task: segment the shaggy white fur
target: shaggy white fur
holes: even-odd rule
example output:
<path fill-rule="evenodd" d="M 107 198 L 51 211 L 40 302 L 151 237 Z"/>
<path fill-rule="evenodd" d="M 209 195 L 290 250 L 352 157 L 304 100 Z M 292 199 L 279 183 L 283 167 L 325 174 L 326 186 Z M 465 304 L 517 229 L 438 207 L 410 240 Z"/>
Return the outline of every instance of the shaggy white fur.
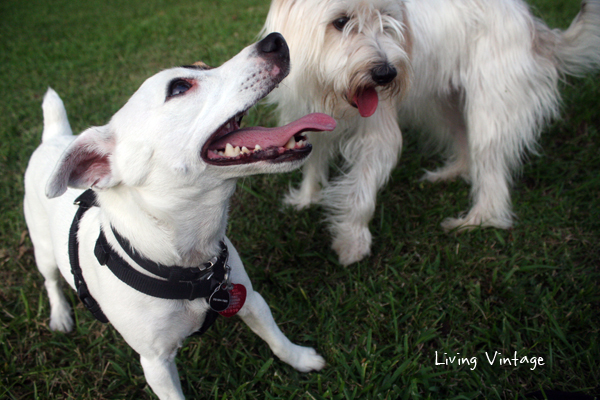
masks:
<path fill-rule="evenodd" d="M 461 177 L 471 183 L 472 208 L 460 218 L 447 218 L 441 225 L 447 230 L 487 226 L 509 228 L 513 221 L 510 194 L 511 179 L 527 151 L 534 150 L 540 130 L 547 121 L 557 115 L 560 102 L 558 84 L 564 74 L 581 75 L 600 66 L 600 0 L 584 1 L 580 12 L 566 31 L 552 30 L 531 14 L 527 5 L 522 0 L 273 0 L 262 33 L 281 32 L 289 43 L 293 68 L 286 82 L 269 96 L 270 101 L 277 104 L 280 120 L 285 123 L 307 112 L 319 111 L 331 114 L 339 123 L 334 134 L 310 134 L 315 149 L 312 157 L 304 167 L 304 177 L 300 187 L 290 191 L 285 201 L 299 208 L 315 203 L 321 203 L 327 210 L 335 250 L 341 263 L 346 265 L 360 260 L 370 253 L 371 236 L 368 226 L 374 211 L 377 192 L 385 183 L 396 164 L 402 145 L 402 136 L 398 125 L 412 125 L 429 134 L 433 150 L 443 152 L 448 159 L 444 167 L 424 175 L 423 179 L 433 182 Z M 328 175 L 329 162 L 336 153 L 342 156 L 341 172 L 331 180 Z"/>

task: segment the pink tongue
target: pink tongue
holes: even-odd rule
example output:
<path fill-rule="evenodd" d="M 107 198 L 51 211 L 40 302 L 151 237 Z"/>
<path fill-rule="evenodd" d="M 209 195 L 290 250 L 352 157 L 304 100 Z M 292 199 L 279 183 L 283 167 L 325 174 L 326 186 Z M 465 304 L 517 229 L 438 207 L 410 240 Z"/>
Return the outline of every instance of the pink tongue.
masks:
<path fill-rule="evenodd" d="M 331 117 L 325 114 L 317 113 L 312 113 L 301 118 L 284 126 L 272 128 L 256 127 L 245 128 L 228 134 L 214 142 L 210 145 L 209 149 L 213 150 L 220 149 L 224 149 L 227 143 L 231 144 L 235 149 L 236 145 L 240 147 L 245 146 L 252 151 L 257 144 L 264 149 L 271 147 L 283 147 L 288 142 L 290 138 L 299 133 L 306 131 L 332 131 L 336 126 L 336 121 Z"/>
<path fill-rule="evenodd" d="M 378 106 L 378 94 L 374 88 L 368 88 L 359 93 L 354 95 L 353 102 L 357 105 L 359 112 L 362 117 L 369 117 L 374 114 Z"/>

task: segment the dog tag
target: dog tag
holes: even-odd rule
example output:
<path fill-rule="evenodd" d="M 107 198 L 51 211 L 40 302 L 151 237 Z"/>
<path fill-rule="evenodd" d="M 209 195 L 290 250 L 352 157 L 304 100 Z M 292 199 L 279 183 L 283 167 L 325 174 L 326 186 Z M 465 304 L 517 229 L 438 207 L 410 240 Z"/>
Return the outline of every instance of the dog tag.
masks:
<path fill-rule="evenodd" d="M 243 306 L 245 302 L 247 292 L 245 286 L 238 284 L 234 284 L 232 289 L 229 292 L 230 299 L 229 306 L 226 310 L 219 312 L 222 316 L 227 317 L 231 317 L 237 313 Z"/>
<path fill-rule="evenodd" d="M 226 310 L 230 304 L 230 296 L 229 291 L 225 289 L 225 285 L 219 285 L 210 297 L 209 300 L 209 305 L 211 309 L 217 312 L 221 312 Z"/>

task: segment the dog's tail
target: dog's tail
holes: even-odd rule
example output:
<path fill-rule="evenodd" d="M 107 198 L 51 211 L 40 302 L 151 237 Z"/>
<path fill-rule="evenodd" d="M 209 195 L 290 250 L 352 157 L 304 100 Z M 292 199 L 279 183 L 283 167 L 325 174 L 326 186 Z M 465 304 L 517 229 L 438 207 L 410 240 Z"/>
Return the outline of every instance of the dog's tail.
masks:
<path fill-rule="evenodd" d="M 558 34 L 554 52 L 559 70 L 564 73 L 577 76 L 581 76 L 600 67 L 600 0 L 583 0 L 580 11 L 567 30 L 563 32 L 553 31 Z"/>
<path fill-rule="evenodd" d="M 42 142 L 57 136 L 66 135 L 72 135 L 72 132 L 64 105 L 60 97 L 52 88 L 48 88 L 43 101 L 42 105 L 44 120 L 44 127 L 42 137 Z"/>

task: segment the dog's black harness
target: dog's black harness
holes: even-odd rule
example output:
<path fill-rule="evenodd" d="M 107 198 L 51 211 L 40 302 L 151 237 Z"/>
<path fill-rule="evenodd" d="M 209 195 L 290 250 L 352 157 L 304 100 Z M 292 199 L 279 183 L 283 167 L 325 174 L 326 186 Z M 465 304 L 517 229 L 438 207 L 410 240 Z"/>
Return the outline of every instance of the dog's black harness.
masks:
<path fill-rule="evenodd" d="M 211 307 L 206 314 L 204 322 L 200 329 L 192 334 L 199 335 L 207 331 L 219 315 L 220 294 L 225 291 L 229 285 L 228 249 L 225 243 L 220 241 L 221 251 L 219 256 L 199 267 L 187 268 L 176 266 L 166 266 L 155 263 L 142 257 L 133 250 L 128 240 L 120 235 L 111 227 L 113 233 L 119 244 L 129 257 L 137 263 L 140 267 L 162 279 L 154 278 L 138 271 L 129 265 L 112 247 L 107 241 L 102 228 L 96 242 L 94 253 L 100 264 L 108 267 L 114 275 L 131 287 L 149 296 L 167 299 L 192 300 L 199 298 L 207 298 Z M 79 206 L 71 225 L 69 238 L 69 256 L 78 296 L 95 318 L 104 323 L 109 322 L 99 305 L 89 292 L 80 267 L 77 234 L 79 227 L 79 223 L 86 211 L 92 207 L 97 206 L 95 193 L 89 188 L 75 200 L 75 204 Z"/>

